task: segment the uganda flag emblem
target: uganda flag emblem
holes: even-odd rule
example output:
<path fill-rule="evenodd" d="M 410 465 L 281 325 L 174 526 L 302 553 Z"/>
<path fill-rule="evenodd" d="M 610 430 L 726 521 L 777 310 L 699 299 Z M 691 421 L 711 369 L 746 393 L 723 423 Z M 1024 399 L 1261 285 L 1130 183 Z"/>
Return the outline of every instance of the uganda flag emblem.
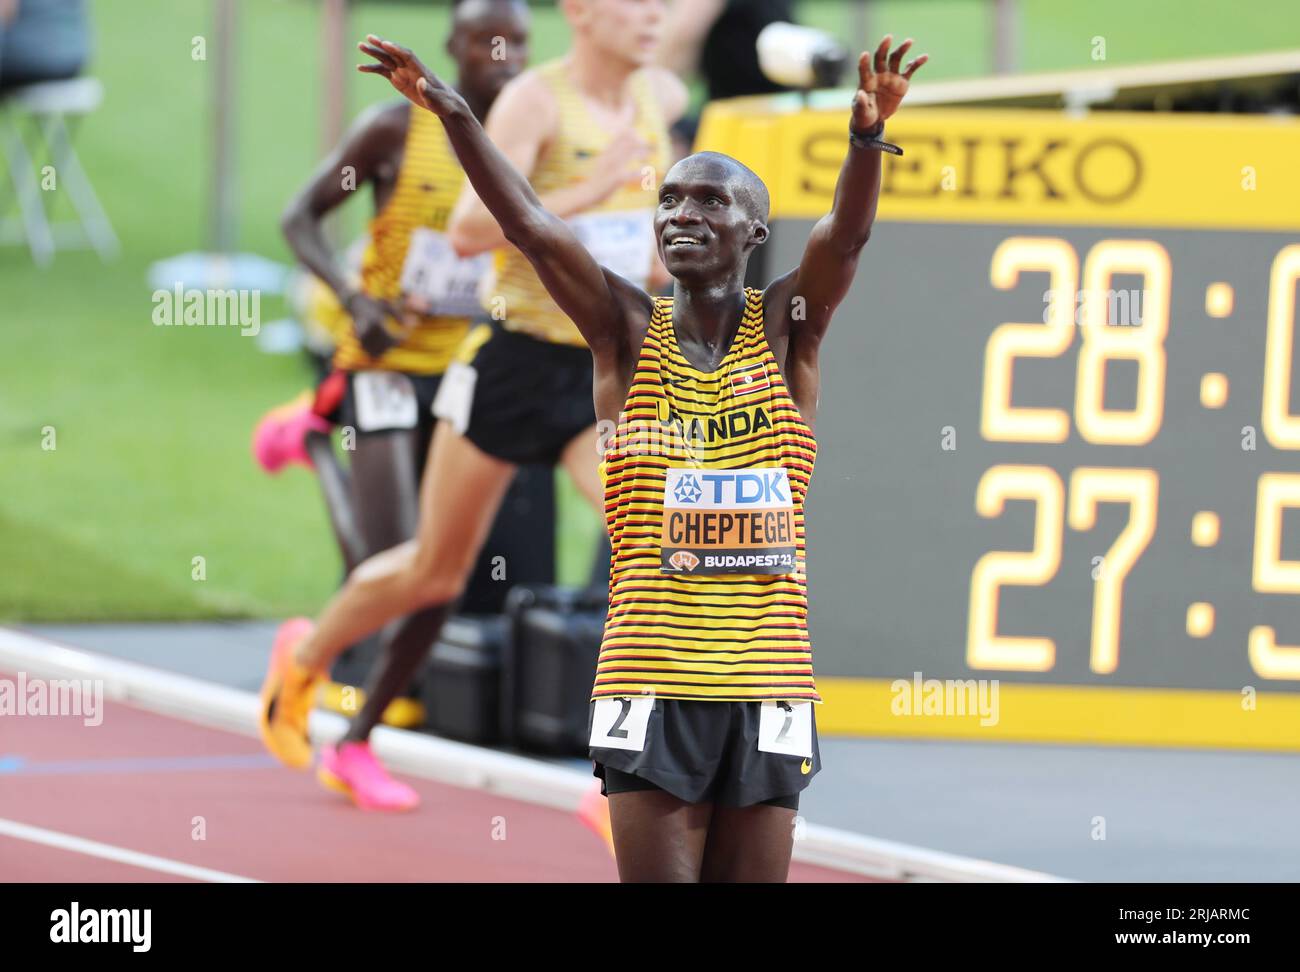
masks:
<path fill-rule="evenodd" d="M 733 394 L 743 395 L 765 390 L 770 387 L 770 381 L 763 361 L 754 363 L 743 365 L 732 370 L 730 380 Z"/>

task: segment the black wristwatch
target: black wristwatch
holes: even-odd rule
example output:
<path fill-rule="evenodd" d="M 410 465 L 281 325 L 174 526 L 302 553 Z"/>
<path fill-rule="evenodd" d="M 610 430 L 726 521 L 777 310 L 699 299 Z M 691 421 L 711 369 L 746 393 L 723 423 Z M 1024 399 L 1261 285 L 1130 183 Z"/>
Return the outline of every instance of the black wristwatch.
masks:
<path fill-rule="evenodd" d="M 884 123 L 883 119 L 869 130 L 860 132 L 853 129 L 851 125 L 849 131 L 849 141 L 854 147 L 873 149 L 888 152 L 895 155 L 902 156 L 904 151 L 898 146 L 883 140 Z"/>

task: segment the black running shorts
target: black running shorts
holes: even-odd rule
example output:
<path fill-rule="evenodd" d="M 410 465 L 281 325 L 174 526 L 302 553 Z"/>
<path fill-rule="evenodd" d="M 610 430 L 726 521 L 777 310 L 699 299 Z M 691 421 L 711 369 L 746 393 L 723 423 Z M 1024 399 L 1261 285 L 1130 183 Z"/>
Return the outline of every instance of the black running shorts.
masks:
<path fill-rule="evenodd" d="M 416 430 L 418 435 L 427 442 L 435 421 L 432 408 L 441 380 L 441 374 L 423 375 L 384 371 L 334 371 L 321 382 L 317 390 L 314 411 L 337 426 L 354 428 L 358 436 L 402 430 Z"/>
<path fill-rule="evenodd" d="M 713 803 L 733 807 L 768 804 L 797 809 L 799 795 L 821 768 L 813 702 L 727 702 L 671 700 L 637 697 L 594 700 L 589 707 L 589 754 L 605 794 L 657 787 L 688 803 Z"/>
<path fill-rule="evenodd" d="M 438 401 L 437 415 L 461 427 L 462 433 L 482 451 L 501 460 L 521 465 L 535 463 L 558 464 L 564 450 L 574 438 L 596 423 L 593 401 L 593 364 L 589 348 L 543 341 L 522 333 L 506 330 L 499 321 L 490 323 L 491 335 L 476 351 L 472 360 L 473 384 L 467 402 L 452 396 Z M 596 442 L 593 435 L 592 458 L 596 460 Z"/>

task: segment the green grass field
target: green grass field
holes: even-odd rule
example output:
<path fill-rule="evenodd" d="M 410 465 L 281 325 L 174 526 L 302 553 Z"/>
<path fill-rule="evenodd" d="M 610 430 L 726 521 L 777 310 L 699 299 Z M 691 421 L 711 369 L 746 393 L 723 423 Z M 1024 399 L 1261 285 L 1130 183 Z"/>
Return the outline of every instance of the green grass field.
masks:
<path fill-rule="evenodd" d="M 86 253 L 60 254 L 52 270 L 34 270 L 22 249 L 0 250 L 0 553 L 0 617 L 7 620 L 126 619 L 275 616 L 315 610 L 336 585 L 340 568 L 313 480 L 301 469 L 268 480 L 249 456 L 249 430 L 262 411 L 306 386 L 309 371 L 298 357 L 267 356 L 234 328 L 155 328 L 145 270 L 154 260 L 203 247 L 209 163 L 211 62 L 191 59 L 192 38 L 212 35 L 208 0 L 101 0 L 94 4 L 98 48 L 92 71 L 106 84 L 106 103 L 79 132 L 78 150 L 123 242 L 123 257 L 109 266 Z M 241 4 L 239 136 L 240 248 L 286 262 L 290 256 L 278 233 L 278 213 L 319 155 L 318 3 L 313 0 L 263 0 Z M 1025 69 L 1089 66 L 1093 37 L 1106 37 L 1110 64 L 1300 45 L 1300 23 L 1285 0 L 1232 5 L 1204 2 L 1099 0 L 1079 10 L 1048 0 L 1024 0 L 1021 63 Z M 986 70 L 984 6 L 973 0 L 888 0 L 872 5 L 872 29 L 914 35 L 931 55 L 930 78 L 974 75 Z M 366 3 L 353 7 L 353 34 L 375 30 L 431 53 L 436 70 L 448 67 L 440 48 L 448 18 L 445 5 Z M 534 60 L 550 58 L 563 48 L 567 31 L 554 8 L 535 10 Z M 571 574 L 584 570 L 584 545 L 599 527 L 568 499 L 572 535 L 563 569 Z M 841 2 L 806 3 L 805 19 L 846 36 L 854 20 Z M 383 82 L 357 75 L 350 82 L 351 109 L 390 96 Z M 359 230 L 369 200 L 357 200 L 345 224 Z M 278 300 L 263 300 L 263 322 L 282 315 Z M 204 557 L 205 579 L 194 579 L 195 557 Z M 52 427 L 56 448 L 42 447 Z"/>

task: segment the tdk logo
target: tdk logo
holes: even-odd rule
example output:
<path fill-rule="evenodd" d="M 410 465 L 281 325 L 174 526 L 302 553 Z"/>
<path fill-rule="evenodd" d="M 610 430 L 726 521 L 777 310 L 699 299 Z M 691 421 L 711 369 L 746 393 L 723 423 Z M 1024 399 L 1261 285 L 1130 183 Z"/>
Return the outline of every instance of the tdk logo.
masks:
<path fill-rule="evenodd" d="M 789 484 L 784 468 L 776 468 L 742 472 L 703 472 L 698 477 L 688 474 L 679 479 L 674 489 L 674 497 L 681 505 L 734 506 L 784 506 L 790 503 Z"/>
<path fill-rule="evenodd" d="M 687 474 L 680 479 L 674 491 L 675 497 L 680 504 L 693 504 L 698 502 L 703 493 L 698 480 L 694 475 Z"/>
<path fill-rule="evenodd" d="M 729 500 L 739 504 L 756 504 L 761 505 L 786 504 L 790 501 L 784 468 L 759 472 L 707 474 L 701 476 L 705 483 L 713 487 L 711 499 L 712 503 L 721 503 Z"/>

